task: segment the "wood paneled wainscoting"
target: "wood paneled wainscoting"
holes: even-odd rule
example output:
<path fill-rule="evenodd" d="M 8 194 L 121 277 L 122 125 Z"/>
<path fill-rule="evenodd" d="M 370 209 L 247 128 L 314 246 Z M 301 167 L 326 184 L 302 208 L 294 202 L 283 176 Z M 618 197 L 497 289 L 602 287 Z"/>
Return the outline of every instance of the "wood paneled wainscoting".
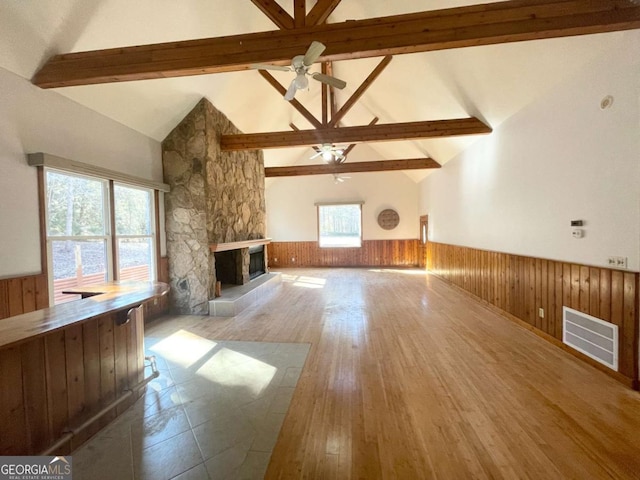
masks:
<path fill-rule="evenodd" d="M 22 314 L 49 307 L 49 295 L 47 273 L 37 274 L 4 279 L 0 279 L 0 319 Z M 162 296 L 144 303 L 145 320 L 151 320 L 166 313 L 169 307 L 167 296 Z M 169 279 L 167 257 L 160 257 L 158 265 L 158 281 L 168 283 Z"/>
<path fill-rule="evenodd" d="M 419 262 L 417 239 L 402 239 L 398 240 L 363 240 L 361 248 L 320 248 L 317 241 L 295 242 L 271 242 L 268 247 L 268 260 L 269 266 L 276 267 L 372 267 L 376 266 L 383 267 L 400 267 L 417 266 Z"/>
<path fill-rule="evenodd" d="M 78 425 L 86 418 L 120 397 L 124 391 L 142 380 L 144 367 L 143 318 L 141 306 L 139 316 L 123 325 L 118 325 L 116 313 L 104 315 L 82 323 L 75 324 L 12 346 L 0 348 L 0 391 L 4 392 L 0 401 L 0 410 L 3 414 L 0 442 L 0 455 L 37 455 L 63 436 L 68 429 Z M 138 391 L 125 402 L 57 449 L 55 454 L 68 454 L 135 401 L 139 395 Z"/>
<path fill-rule="evenodd" d="M 48 282 L 46 274 L 37 274 L 12 278 L 0 279 L 0 319 L 21 314 L 30 312 L 48 307 Z"/>
<path fill-rule="evenodd" d="M 585 360 L 633 388 L 638 388 L 638 273 L 475 249 L 466 247 L 429 242 L 427 249 L 427 269 L 433 273 L 499 309 L 547 339 Z M 566 306 L 619 326 L 619 372 L 615 372 L 562 343 L 562 306 Z M 539 316 L 539 308 L 544 309 L 544 317 Z"/>

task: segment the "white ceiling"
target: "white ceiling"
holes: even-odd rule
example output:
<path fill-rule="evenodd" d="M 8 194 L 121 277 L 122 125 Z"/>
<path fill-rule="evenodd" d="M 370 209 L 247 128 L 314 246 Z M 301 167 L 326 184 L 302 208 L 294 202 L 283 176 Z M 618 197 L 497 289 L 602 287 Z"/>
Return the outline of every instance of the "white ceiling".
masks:
<path fill-rule="evenodd" d="M 475 114 L 494 128 L 541 96 L 552 87 L 578 71 L 589 61 L 621 42 L 621 32 L 597 35 L 468 48 L 397 56 L 344 119 L 344 125 L 365 125 L 376 115 L 384 123 L 457 118 Z M 277 28 L 248 0 L 21 0 L 0 2 L 0 66 L 29 79 L 52 54 L 271 30 Z M 161 142 L 201 97 L 206 97 L 244 132 L 288 131 L 290 121 L 302 128 L 312 128 L 255 70 L 211 75 L 62 88 L 57 92 Z M 356 146 L 348 161 L 380 160 L 429 156 L 444 165 L 478 137 L 380 143 Z M 328 23 L 482 3 L 486 2 L 454 0 L 343 0 L 329 18 Z M 334 62 L 334 74 L 348 82 L 347 87 L 337 95 L 339 107 L 352 94 L 380 60 L 375 58 Z M 308 148 L 265 150 L 265 164 L 271 166 L 315 163 L 307 158 L 314 153 Z M 312 81 L 309 91 L 298 92 L 296 98 L 312 112 L 320 117 L 320 87 Z M 273 72 L 286 86 L 292 77 L 287 72 Z M 425 177 L 426 171 L 405 172 L 416 181 Z M 290 11 L 294 0 L 280 0 L 282 7 Z M 316 1 L 307 0 L 309 10 Z"/>

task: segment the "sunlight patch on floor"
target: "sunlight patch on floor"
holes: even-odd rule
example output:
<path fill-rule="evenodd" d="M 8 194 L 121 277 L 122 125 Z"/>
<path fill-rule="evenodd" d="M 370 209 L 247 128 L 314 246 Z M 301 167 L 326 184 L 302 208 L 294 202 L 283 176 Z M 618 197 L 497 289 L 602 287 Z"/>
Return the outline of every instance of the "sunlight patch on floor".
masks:
<path fill-rule="evenodd" d="M 217 352 L 201 367 L 197 371 L 197 375 L 215 383 L 226 386 L 245 387 L 255 396 L 259 396 L 267 387 L 277 372 L 277 368 L 247 355 L 235 351 L 228 348 L 223 348 Z"/>
<path fill-rule="evenodd" d="M 217 342 L 207 339 L 184 330 L 179 330 L 152 346 L 150 350 L 164 358 L 166 360 L 186 368 L 194 364 L 217 346 Z"/>
<path fill-rule="evenodd" d="M 282 274 L 282 278 L 283 282 L 287 283 L 291 283 L 295 286 L 300 287 L 314 289 L 323 289 L 326 283 L 326 279 L 314 277 L 306 276 L 301 276 L 286 274 Z"/>

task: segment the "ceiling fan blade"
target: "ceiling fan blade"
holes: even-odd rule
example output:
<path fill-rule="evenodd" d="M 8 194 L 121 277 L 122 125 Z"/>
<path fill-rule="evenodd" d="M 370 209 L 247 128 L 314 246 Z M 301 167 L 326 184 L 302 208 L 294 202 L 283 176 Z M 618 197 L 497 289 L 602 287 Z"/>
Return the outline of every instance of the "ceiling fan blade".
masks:
<path fill-rule="evenodd" d="M 334 87 L 340 89 L 346 88 L 346 82 L 335 77 L 334 77 L 320 73 L 312 73 L 312 77 L 316 80 Z"/>
<path fill-rule="evenodd" d="M 322 155 L 324 153 L 320 150 L 315 153 L 315 154 L 308 158 L 310 159 L 314 159 Z"/>
<path fill-rule="evenodd" d="M 291 67 L 287 66 L 274 65 L 266 64 L 253 64 L 250 66 L 252 69 L 265 70 L 270 70 L 287 71 L 291 71 Z"/>
<path fill-rule="evenodd" d="M 295 96 L 295 94 L 297 90 L 295 79 L 290 83 L 289 89 L 288 87 L 286 94 L 284 95 L 284 99 L 288 101 L 292 101 Z"/>
<path fill-rule="evenodd" d="M 326 49 L 325 45 L 317 41 L 313 41 L 304 56 L 303 60 L 303 64 L 307 67 L 313 64 L 324 51 Z"/>

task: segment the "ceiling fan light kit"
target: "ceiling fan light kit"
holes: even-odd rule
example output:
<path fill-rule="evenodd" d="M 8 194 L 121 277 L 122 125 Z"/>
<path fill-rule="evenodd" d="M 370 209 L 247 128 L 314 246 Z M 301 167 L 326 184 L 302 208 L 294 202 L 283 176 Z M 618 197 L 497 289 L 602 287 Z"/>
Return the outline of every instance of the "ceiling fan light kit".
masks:
<path fill-rule="evenodd" d="M 327 143 L 320 146 L 321 147 L 316 147 L 316 153 L 309 158 L 314 159 L 320 156 L 325 163 L 341 163 L 345 161 L 346 157 L 344 154 L 344 149 L 340 147 L 337 147 L 331 144 Z"/>
<path fill-rule="evenodd" d="M 286 67 L 284 66 L 264 64 L 254 64 L 250 67 L 254 69 L 265 70 L 292 71 L 296 73 L 296 77 L 291 82 L 284 96 L 285 100 L 289 101 L 293 100 L 297 91 L 307 89 L 309 84 L 307 76 L 311 76 L 313 79 L 339 89 L 345 88 L 346 82 L 337 78 L 317 72 L 312 73 L 308 72 L 310 68 L 325 50 L 326 46 L 320 42 L 313 41 L 304 55 L 298 55 L 293 58 L 290 66 Z"/>

